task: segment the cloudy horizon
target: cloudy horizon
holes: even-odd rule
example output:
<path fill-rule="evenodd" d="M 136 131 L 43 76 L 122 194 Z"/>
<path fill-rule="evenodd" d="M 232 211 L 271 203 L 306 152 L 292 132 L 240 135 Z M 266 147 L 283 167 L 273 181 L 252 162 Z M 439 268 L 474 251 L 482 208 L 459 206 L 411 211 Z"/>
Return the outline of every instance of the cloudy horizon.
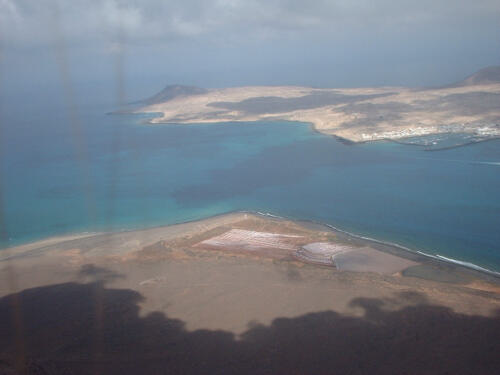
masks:
<path fill-rule="evenodd" d="M 61 59 L 68 65 L 71 78 L 76 84 L 111 79 L 121 73 L 129 91 L 137 86 L 149 90 L 171 83 L 190 84 L 207 87 L 215 87 L 260 84 L 296 84 L 327 87 L 385 85 L 406 85 L 415 86 L 438 85 L 458 80 L 482 67 L 500 64 L 500 3 L 494 0 L 464 1 L 435 1 L 383 0 L 375 2 L 366 0 L 349 1 L 249 0 L 180 1 L 88 0 L 58 1 L 0 0 L 0 81 L 8 87 L 49 84 L 61 77 Z"/>

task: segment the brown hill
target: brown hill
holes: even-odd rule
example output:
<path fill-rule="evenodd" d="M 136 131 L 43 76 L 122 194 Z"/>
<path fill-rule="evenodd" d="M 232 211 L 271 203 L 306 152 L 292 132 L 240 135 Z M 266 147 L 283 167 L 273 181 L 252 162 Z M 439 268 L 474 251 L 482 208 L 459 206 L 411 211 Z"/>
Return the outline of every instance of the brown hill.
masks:
<path fill-rule="evenodd" d="M 500 66 L 491 66 L 482 69 L 478 71 L 472 75 L 452 86 L 456 87 L 490 84 L 500 83 Z"/>

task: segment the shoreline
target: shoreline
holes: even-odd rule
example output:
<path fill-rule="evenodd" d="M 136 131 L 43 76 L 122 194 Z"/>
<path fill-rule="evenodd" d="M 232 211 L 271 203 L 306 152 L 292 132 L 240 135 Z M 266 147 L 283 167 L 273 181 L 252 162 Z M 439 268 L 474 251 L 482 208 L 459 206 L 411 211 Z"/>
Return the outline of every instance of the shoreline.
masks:
<path fill-rule="evenodd" d="M 436 148 L 427 148 L 426 149 L 427 145 L 409 142 L 404 142 L 405 138 L 393 139 L 388 138 L 383 140 L 395 143 L 407 146 L 412 146 L 421 147 L 423 151 L 428 152 L 432 152 L 443 151 L 463 147 L 480 143 L 493 141 L 500 140 L 500 136 L 493 136 L 488 138 L 476 140 L 468 141 L 464 143 Z M 434 133 L 428 135 L 449 134 L 466 134 L 464 133 Z M 415 138 L 414 136 L 409 138 Z"/>
<path fill-rule="evenodd" d="M 235 124 L 270 122 L 278 122 L 302 124 L 306 125 L 310 128 L 312 132 L 325 136 L 333 138 L 344 145 L 351 146 L 383 142 L 391 142 L 402 145 L 420 147 L 422 151 L 429 152 L 443 151 L 468 146 L 485 142 L 500 140 L 500 136 L 495 135 L 476 140 L 468 141 L 464 143 L 455 145 L 433 148 L 427 148 L 427 145 L 410 142 L 405 142 L 405 139 L 450 134 L 461 134 L 474 135 L 474 133 L 462 132 L 457 131 L 453 132 L 447 131 L 443 132 L 439 131 L 426 134 L 400 137 L 396 138 L 391 138 L 387 137 L 368 140 L 357 140 L 348 138 L 342 135 L 324 131 L 318 128 L 317 124 L 313 121 L 305 121 L 289 119 L 282 119 L 276 118 L 249 120 L 234 120 L 208 121 L 204 120 L 196 121 L 172 122 L 171 121 L 161 122 L 155 122 L 155 119 L 162 118 L 163 112 L 142 111 L 145 108 L 138 108 L 140 109 L 109 112 L 108 115 L 123 115 L 148 116 L 137 124 L 146 125 L 199 125 L 222 124 L 226 125 Z"/>
<path fill-rule="evenodd" d="M 498 283 L 500 279 L 500 272 L 488 269 L 472 263 L 448 257 L 438 254 L 433 255 L 417 250 L 412 249 L 394 242 L 381 240 L 347 231 L 330 224 L 308 219 L 302 219 L 277 215 L 267 212 L 243 210 L 236 210 L 213 215 L 207 217 L 180 222 L 167 225 L 160 225 L 137 229 L 128 229 L 109 232 L 75 233 L 58 236 L 53 236 L 32 242 L 4 248 L 0 248 L 0 262 L 7 261 L 34 250 L 39 250 L 50 246 L 59 245 L 76 240 L 87 240 L 101 236 L 108 236 L 133 233 L 142 234 L 150 231 L 172 229 L 188 225 L 201 225 L 205 223 L 240 215 L 252 215 L 273 220 L 288 221 L 312 229 L 321 229 L 335 233 L 343 238 L 371 246 L 377 250 L 402 258 L 415 261 L 432 266 L 444 266 L 450 270 L 459 269 L 479 278 Z"/>
<path fill-rule="evenodd" d="M 500 272 L 494 271 L 469 262 L 459 260 L 443 256 L 439 254 L 434 255 L 423 252 L 419 250 L 414 250 L 394 242 L 379 240 L 375 238 L 356 234 L 339 228 L 333 225 L 312 220 L 289 218 L 268 213 L 256 212 L 257 213 L 249 212 L 255 214 L 266 217 L 270 217 L 278 219 L 292 221 L 300 224 L 303 223 L 307 223 L 327 228 L 335 233 L 339 233 L 351 238 L 364 241 L 371 245 L 380 245 L 394 249 L 394 254 L 400 257 L 407 258 L 403 255 L 409 255 L 409 259 L 418 261 L 423 259 L 441 264 L 450 265 L 476 273 L 493 277 L 496 280 L 500 280 Z M 389 249 L 375 246 L 376 249 L 385 252 L 392 253 Z"/>
<path fill-rule="evenodd" d="M 495 353 L 499 326 L 500 284 L 469 276 L 457 268 L 443 276 L 438 269 L 399 258 L 345 239 L 317 224 L 291 221 L 261 214 L 236 213 L 186 224 L 118 234 L 103 234 L 46 247 L 17 257 L 10 262 L 0 262 L 0 310 L 2 318 L 0 339 L 4 349 L 0 365 L 15 363 L 17 352 L 16 337 L 26 337 L 28 360 L 44 368 L 86 374 L 98 368 L 103 373 L 143 372 L 160 373 L 166 368 L 173 368 L 175 372 L 192 373 L 192 363 L 201 371 L 224 372 L 228 369 L 255 374 L 255 363 L 262 364 L 262 373 L 269 372 L 269 362 L 261 353 L 268 353 L 271 360 L 290 365 L 284 372 L 296 371 L 296 359 L 307 359 L 303 373 L 317 367 L 318 358 L 336 358 L 332 353 L 353 353 L 344 372 L 349 372 L 361 352 L 374 352 L 373 362 L 366 363 L 366 370 L 380 361 L 380 348 L 388 348 L 381 356 L 388 359 L 405 343 L 405 353 L 424 353 L 424 357 L 435 358 L 435 346 L 452 348 L 451 360 L 468 355 L 478 358 L 476 353 Z M 300 249 L 311 250 L 330 244 L 330 250 L 353 249 L 336 255 L 334 264 L 314 264 L 295 257 Z M 404 360 L 399 372 L 413 371 L 416 367 Z M 339 365 L 330 361 L 323 366 L 325 373 Z M 17 315 L 21 317 L 22 331 L 15 331 Z M 100 344 L 98 355 L 92 356 L 95 342 Z M 130 371 L 131 354 L 138 365 Z M 457 342 L 463 344 L 464 351 L 456 352 Z M 213 362 L 214 355 L 213 348 L 220 348 Z M 433 363 L 427 372 L 437 371 Z M 235 370 L 234 363 L 244 366 Z M 278 373 L 284 367 L 274 367 Z"/>
<path fill-rule="evenodd" d="M 384 137 L 376 139 L 364 140 L 359 140 L 347 138 L 346 136 L 324 131 L 318 128 L 317 124 L 313 121 L 306 121 L 276 118 L 251 120 L 206 121 L 202 120 L 198 121 L 172 122 L 168 121 L 164 122 L 154 122 L 155 119 L 161 118 L 162 112 L 138 111 L 116 113 L 111 114 L 130 115 L 147 115 L 151 117 L 141 122 L 141 124 L 154 125 L 190 125 L 229 124 L 248 123 L 275 122 L 295 123 L 307 125 L 314 133 L 333 138 L 344 145 L 352 146 L 382 142 L 391 142 L 402 145 L 422 147 L 422 151 L 431 152 L 448 150 L 491 141 L 500 140 L 500 136 L 496 135 L 477 140 L 468 141 L 462 144 L 433 148 L 426 148 L 426 145 L 409 142 L 405 142 L 405 139 L 410 138 L 423 137 L 447 134 L 461 134 L 474 135 L 474 133 L 462 132 L 442 132 L 438 131 L 420 135 L 414 135 L 395 138 Z"/>
<path fill-rule="evenodd" d="M 351 238 L 368 242 L 368 243 L 392 248 L 392 250 L 386 249 L 381 250 L 401 257 L 402 254 L 414 259 L 424 259 L 439 264 L 456 267 L 491 277 L 496 280 L 500 279 L 500 271 L 492 270 L 473 263 L 437 254 L 433 255 L 416 249 L 412 249 L 395 242 L 381 240 L 344 230 L 334 225 L 309 219 L 282 216 L 255 211 L 243 210 L 232 210 L 205 217 L 163 225 L 143 226 L 136 226 L 108 232 L 103 231 L 93 232 L 70 232 L 59 235 L 51 235 L 37 239 L 6 246 L 0 248 L 0 261 L 4 260 L 1 253 L 12 251 L 17 251 L 31 247 L 35 247 L 47 242 L 47 246 L 57 243 L 61 243 L 75 239 L 121 233 L 139 232 L 156 229 L 171 227 L 179 225 L 199 222 L 233 214 L 244 213 L 301 223 L 307 223 L 321 226 L 336 233 L 340 233 Z M 199 122 L 184 122 L 180 123 L 168 122 L 151 122 L 156 118 L 160 118 L 163 112 L 151 112 L 136 110 L 132 111 L 122 111 L 108 112 L 107 115 L 115 115 L 138 116 L 137 125 L 147 124 L 154 125 L 200 125 L 221 124 L 228 125 L 240 123 L 280 122 L 306 125 L 313 132 L 325 136 L 332 137 L 337 141 L 344 144 L 353 146 L 378 142 L 391 142 L 407 146 L 413 146 L 426 147 L 423 145 L 402 142 L 399 138 L 394 139 L 386 138 L 356 141 L 334 134 L 324 132 L 317 128 L 314 122 L 307 121 L 280 119 L 275 118 L 249 121 L 238 120 L 234 121 Z M 493 137 L 463 144 L 428 150 L 423 148 L 422 151 L 439 151 L 471 145 L 484 142 L 500 140 L 500 137 Z"/>

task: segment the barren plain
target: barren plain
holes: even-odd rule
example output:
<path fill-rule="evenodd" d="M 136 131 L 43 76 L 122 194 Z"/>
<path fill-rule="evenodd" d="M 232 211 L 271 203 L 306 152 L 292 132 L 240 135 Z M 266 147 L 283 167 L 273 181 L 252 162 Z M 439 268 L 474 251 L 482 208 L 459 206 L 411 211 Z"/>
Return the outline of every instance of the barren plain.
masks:
<path fill-rule="evenodd" d="M 216 373 L 333 373 L 405 373 L 438 373 L 446 370 L 455 373 L 496 373 L 500 366 L 498 336 L 500 332 L 500 287 L 497 279 L 457 266 L 450 265 L 333 231 L 320 225 L 276 219 L 245 213 L 234 213 L 200 221 L 138 231 L 62 238 L 3 250 L 0 259 L 0 373 L 75 374 L 102 373 L 180 373 L 193 374 Z"/>
<path fill-rule="evenodd" d="M 143 103 L 136 111 L 160 113 L 151 123 L 202 123 L 225 122 L 270 121 L 276 120 L 295 121 L 311 123 L 317 131 L 355 142 L 370 141 L 384 139 L 400 139 L 408 137 L 446 133 L 463 133 L 473 135 L 479 140 L 500 136 L 500 67 L 491 67 L 482 70 L 463 81 L 456 84 L 444 87 L 418 89 L 401 87 L 349 88 L 332 89 L 291 86 L 257 86 L 216 89 L 204 89 L 174 85 L 168 86 L 161 92 Z"/>

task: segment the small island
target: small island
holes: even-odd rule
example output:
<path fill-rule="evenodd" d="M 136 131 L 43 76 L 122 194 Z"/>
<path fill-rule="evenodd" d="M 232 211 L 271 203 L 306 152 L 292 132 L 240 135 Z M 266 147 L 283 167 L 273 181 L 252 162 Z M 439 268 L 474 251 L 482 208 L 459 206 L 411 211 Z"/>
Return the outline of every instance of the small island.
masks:
<path fill-rule="evenodd" d="M 168 86 L 160 93 L 140 103 L 132 111 L 160 113 L 151 123 L 176 123 L 180 124 L 197 123 L 236 122 L 284 120 L 312 123 L 315 129 L 324 134 L 336 136 L 351 142 L 364 142 L 384 139 L 401 140 L 411 137 L 448 133 L 458 133 L 472 135 L 476 141 L 500 137 L 500 66 L 483 69 L 462 81 L 448 86 L 435 88 L 420 88 L 388 87 L 329 89 L 292 86 L 258 86 L 210 89 L 176 85 Z"/>

